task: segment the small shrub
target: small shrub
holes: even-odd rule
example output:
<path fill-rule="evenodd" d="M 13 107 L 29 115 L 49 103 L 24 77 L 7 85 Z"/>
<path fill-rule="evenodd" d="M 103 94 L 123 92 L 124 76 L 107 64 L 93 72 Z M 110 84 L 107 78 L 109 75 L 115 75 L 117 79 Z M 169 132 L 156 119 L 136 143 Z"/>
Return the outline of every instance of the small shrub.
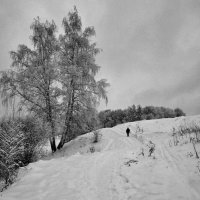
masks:
<path fill-rule="evenodd" d="M 142 127 L 141 128 L 139 124 L 136 124 L 136 131 L 135 129 L 136 134 L 142 134 L 144 131 Z"/>
<path fill-rule="evenodd" d="M 42 148 L 44 144 L 47 141 L 45 140 L 47 137 L 46 132 L 47 131 L 43 129 L 42 126 L 39 121 L 30 117 L 28 117 L 23 119 L 18 119 L 20 124 L 22 124 L 21 129 L 22 133 L 23 131 L 24 139 L 23 144 L 24 148 L 23 155 L 21 159 L 21 160 L 25 166 L 26 165 L 37 160 L 43 152 L 42 153 Z"/>
<path fill-rule="evenodd" d="M 99 142 L 100 138 L 100 135 L 99 130 L 96 130 L 92 133 L 94 134 L 93 137 L 93 143 L 95 143 Z"/>
<path fill-rule="evenodd" d="M 151 141 L 150 140 L 148 144 L 149 150 L 149 156 L 148 154 L 149 157 L 154 153 L 155 149 L 155 144 Z"/>
<path fill-rule="evenodd" d="M 137 155 L 141 155 L 144 156 L 144 148 L 141 148 L 141 152 Z"/>
<path fill-rule="evenodd" d="M 185 155 L 188 157 L 193 157 L 193 153 L 191 152 L 189 152 Z"/>
<path fill-rule="evenodd" d="M 177 129 L 173 128 L 172 132 L 172 136 L 174 141 L 174 146 L 176 146 L 180 141 L 182 139 L 185 137 L 187 138 L 189 135 L 189 142 L 192 143 L 193 148 L 197 159 L 199 159 L 199 157 L 198 153 L 196 149 L 196 143 L 200 142 L 200 125 L 193 123 L 188 124 L 184 123 L 184 125 L 180 125 Z M 186 143 L 188 142 L 183 142 Z"/>
<path fill-rule="evenodd" d="M 131 163 L 133 163 L 137 164 L 138 162 L 138 160 L 132 159 L 124 163 L 125 165 L 130 166 L 131 166 Z"/>
<path fill-rule="evenodd" d="M 91 147 L 89 148 L 91 149 L 89 149 L 91 153 L 94 153 L 95 151 L 95 147 L 93 146 Z"/>

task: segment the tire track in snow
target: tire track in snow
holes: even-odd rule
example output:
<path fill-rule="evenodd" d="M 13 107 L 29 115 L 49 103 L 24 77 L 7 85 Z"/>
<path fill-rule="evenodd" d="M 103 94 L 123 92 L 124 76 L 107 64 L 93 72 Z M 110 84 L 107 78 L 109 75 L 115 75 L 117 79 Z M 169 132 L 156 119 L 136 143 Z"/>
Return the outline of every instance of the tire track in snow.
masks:
<path fill-rule="evenodd" d="M 130 154 L 132 154 L 133 150 L 138 148 L 141 144 L 134 138 L 127 138 L 124 134 L 124 136 L 118 132 L 111 129 L 108 134 L 109 134 L 109 137 L 107 138 L 108 142 L 100 154 L 101 154 L 101 159 L 96 160 L 96 166 L 94 165 L 90 171 L 91 171 L 91 178 L 96 171 L 96 175 L 94 183 L 96 186 L 96 191 L 98 195 L 98 199 L 100 200 L 123 199 L 126 197 L 126 192 L 127 190 L 126 185 L 124 189 L 124 181 L 125 179 L 127 183 L 129 179 L 124 176 L 121 171 L 121 166 L 124 165 L 125 158 L 129 157 L 130 159 Z M 96 156 L 100 156 L 98 155 L 96 154 Z M 117 180 L 117 185 L 116 183 Z"/>
<path fill-rule="evenodd" d="M 180 158 L 174 156 L 169 150 L 165 143 L 161 143 L 161 145 L 159 145 L 159 149 L 161 153 L 161 158 L 163 158 L 167 164 L 171 172 L 171 177 L 176 184 L 179 185 L 179 192 L 183 193 L 182 194 L 182 199 L 195 200 L 199 200 L 199 195 L 195 189 L 189 185 L 189 184 L 186 173 L 187 173 L 186 169 L 184 167 L 183 162 L 182 164 Z"/>

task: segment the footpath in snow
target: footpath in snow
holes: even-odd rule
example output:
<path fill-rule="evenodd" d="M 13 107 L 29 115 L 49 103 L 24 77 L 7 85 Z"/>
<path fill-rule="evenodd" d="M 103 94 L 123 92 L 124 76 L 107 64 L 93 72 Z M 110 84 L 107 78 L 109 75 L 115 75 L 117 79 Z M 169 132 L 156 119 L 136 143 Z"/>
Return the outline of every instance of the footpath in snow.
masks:
<path fill-rule="evenodd" d="M 200 116 L 194 116 L 194 117 L 154 120 L 128 123 L 111 128 L 100 129 L 101 138 L 99 143 L 91 144 L 92 137 L 92 133 L 81 136 L 65 145 L 64 149 L 48 159 L 39 161 L 31 164 L 25 169 L 21 169 L 21 175 L 16 182 L 12 186 L 2 193 L 0 193 L 0 199 L 5 200 L 106 200 L 135 200 L 139 199 L 154 200 L 166 200 L 170 199 L 175 200 L 200 200 L 200 175 L 196 166 L 198 160 L 194 157 L 188 157 L 187 154 L 193 151 L 191 143 L 178 146 L 170 146 L 169 142 L 171 139 L 171 132 L 172 128 L 177 126 L 185 120 L 200 122 Z M 155 151 L 151 157 L 148 156 L 148 149 L 147 145 L 150 140 L 156 145 Z M 139 136 L 135 137 L 135 132 L 137 127 L 142 128 L 144 132 Z M 131 137 L 126 137 L 125 130 L 129 126 L 131 130 Z M 91 153 L 91 147 L 95 152 Z"/>

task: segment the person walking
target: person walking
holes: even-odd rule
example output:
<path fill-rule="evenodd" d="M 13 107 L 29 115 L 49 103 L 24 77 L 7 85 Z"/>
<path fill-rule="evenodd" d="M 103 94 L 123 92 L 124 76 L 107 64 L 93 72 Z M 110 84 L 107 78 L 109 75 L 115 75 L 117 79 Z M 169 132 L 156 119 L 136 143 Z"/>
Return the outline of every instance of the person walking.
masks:
<path fill-rule="evenodd" d="M 126 130 L 127 137 L 129 137 L 130 131 L 129 126 Z"/>

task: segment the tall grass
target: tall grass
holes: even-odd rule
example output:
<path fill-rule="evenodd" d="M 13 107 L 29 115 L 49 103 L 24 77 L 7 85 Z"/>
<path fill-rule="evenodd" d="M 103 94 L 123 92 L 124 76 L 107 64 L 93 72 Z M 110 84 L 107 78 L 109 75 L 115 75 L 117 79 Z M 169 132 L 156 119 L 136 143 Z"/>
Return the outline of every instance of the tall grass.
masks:
<path fill-rule="evenodd" d="M 178 144 L 181 140 L 185 140 L 191 143 L 192 143 L 196 158 L 200 158 L 199 157 L 196 146 L 197 143 L 200 143 L 200 125 L 196 123 L 192 123 L 188 124 L 185 123 L 176 128 L 173 128 L 172 132 L 173 142 L 174 146 L 178 145 Z"/>

